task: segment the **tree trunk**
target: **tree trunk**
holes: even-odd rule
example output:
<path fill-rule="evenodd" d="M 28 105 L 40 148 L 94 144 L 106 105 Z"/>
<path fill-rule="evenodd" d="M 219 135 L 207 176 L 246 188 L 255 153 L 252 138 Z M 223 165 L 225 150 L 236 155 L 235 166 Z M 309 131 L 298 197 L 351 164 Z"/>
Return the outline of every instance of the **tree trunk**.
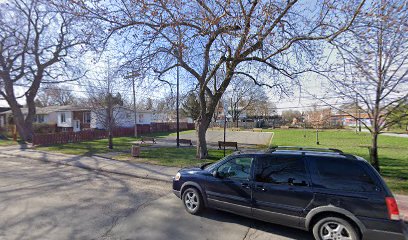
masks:
<path fill-rule="evenodd" d="M 206 159 L 208 156 L 208 152 L 206 140 L 206 132 L 208 128 L 209 124 L 209 119 L 205 117 L 201 117 L 197 122 L 196 124 L 197 134 L 198 139 L 196 157 L 199 159 Z"/>
<path fill-rule="evenodd" d="M 378 155 L 378 133 L 376 132 L 372 132 L 372 144 L 370 150 L 370 161 L 373 167 L 379 172 L 380 172 L 380 169 Z"/>
<path fill-rule="evenodd" d="M 13 115 L 13 121 L 16 126 L 18 133 L 20 137 L 23 141 L 30 141 L 32 138 L 32 131 L 33 133 L 32 126 L 32 122 L 33 114 L 29 112 L 26 118 L 25 119 L 24 115 L 21 110 L 19 105 L 15 99 L 11 100 L 9 100 L 8 103 L 10 105 Z M 34 111 L 35 113 L 35 108 Z"/>
<path fill-rule="evenodd" d="M 109 149 L 113 149 L 113 137 L 111 129 L 110 128 L 108 135 L 108 147 Z"/>

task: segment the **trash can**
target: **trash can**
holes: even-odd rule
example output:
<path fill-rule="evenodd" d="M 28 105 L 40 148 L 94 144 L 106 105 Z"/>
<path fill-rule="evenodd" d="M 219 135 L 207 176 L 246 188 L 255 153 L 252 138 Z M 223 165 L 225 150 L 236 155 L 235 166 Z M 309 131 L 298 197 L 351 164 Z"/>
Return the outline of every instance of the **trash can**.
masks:
<path fill-rule="evenodd" d="M 133 157 L 139 157 L 140 155 L 140 146 L 137 144 L 133 144 L 131 149 L 131 153 Z"/>

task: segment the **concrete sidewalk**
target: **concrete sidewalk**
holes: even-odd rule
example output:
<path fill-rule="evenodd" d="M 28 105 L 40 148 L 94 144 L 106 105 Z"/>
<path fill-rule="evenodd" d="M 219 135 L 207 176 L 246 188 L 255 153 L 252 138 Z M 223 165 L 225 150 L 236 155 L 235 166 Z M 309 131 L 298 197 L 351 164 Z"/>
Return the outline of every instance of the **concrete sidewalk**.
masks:
<path fill-rule="evenodd" d="M 172 178 L 180 168 L 148 164 L 124 162 L 102 157 L 94 156 L 88 156 L 72 155 L 42 151 L 18 146 L 9 146 L 7 147 L 0 147 L 0 159 L 2 155 L 18 157 L 31 159 L 58 164 L 67 165 L 92 170 L 97 171 L 101 171 L 118 174 L 130 176 L 138 178 L 155 180 L 167 182 L 172 182 Z M 405 221 L 408 222 L 408 196 L 404 195 L 399 195 L 395 195 L 399 207 L 400 213 Z"/>

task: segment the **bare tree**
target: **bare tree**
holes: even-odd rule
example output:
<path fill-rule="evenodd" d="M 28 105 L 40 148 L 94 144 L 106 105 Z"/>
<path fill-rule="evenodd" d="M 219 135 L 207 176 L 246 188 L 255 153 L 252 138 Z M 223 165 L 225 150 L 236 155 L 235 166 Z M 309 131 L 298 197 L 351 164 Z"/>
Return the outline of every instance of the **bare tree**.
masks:
<path fill-rule="evenodd" d="M 406 114 L 401 115 L 397 118 L 389 118 L 393 113 L 403 106 L 408 97 L 408 4 L 403 1 L 387 1 L 383 0 L 372 2 L 362 10 L 362 14 L 357 17 L 354 24 L 347 33 L 336 39 L 333 43 L 338 51 L 340 63 L 338 69 L 331 69 L 334 75 L 324 75 L 331 81 L 330 93 L 336 92 L 351 105 L 355 106 L 351 112 L 346 109 L 338 109 L 359 120 L 359 111 L 354 111 L 360 109 L 370 117 L 370 123 L 360 121 L 371 133 L 372 141 L 370 151 L 371 164 L 379 171 L 380 169 L 378 155 L 378 135 L 386 128 L 400 121 Z"/>
<path fill-rule="evenodd" d="M 302 118 L 302 113 L 300 111 L 296 110 L 293 110 L 289 109 L 291 110 L 286 110 L 282 111 L 282 120 L 284 124 L 289 124 L 289 125 L 293 123 L 294 119 L 298 119 L 298 120 Z"/>
<path fill-rule="evenodd" d="M 238 77 L 232 80 L 224 95 L 224 97 L 228 103 L 229 107 L 228 111 L 231 115 L 233 123 L 235 121 L 238 128 L 239 117 L 249 108 L 256 109 L 258 104 L 263 100 L 268 100 L 265 91 L 259 86 L 254 86 L 253 82 L 247 79 L 242 79 Z"/>
<path fill-rule="evenodd" d="M 242 75 L 252 80 L 255 84 L 268 86 L 280 92 L 295 83 L 296 74 L 304 72 L 313 62 L 319 50 L 317 44 L 319 40 L 331 41 L 348 29 L 365 1 L 358 3 L 351 1 L 318 1 L 314 4 L 301 3 L 297 0 L 281 1 L 272 0 L 262 1 L 233 1 L 215 0 L 209 1 L 193 0 L 167 1 L 163 0 L 151 1 L 140 1 L 124 0 L 119 2 L 79 1 L 81 11 L 87 12 L 90 19 L 97 19 L 106 25 L 105 44 L 109 38 L 126 43 L 124 51 L 129 58 L 129 64 L 140 63 L 144 70 L 155 73 L 159 81 L 167 82 L 174 77 L 175 68 L 180 68 L 189 75 L 189 80 L 197 86 L 200 105 L 200 116 L 196 124 L 198 138 L 197 151 L 197 158 L 206 158 L 208 154 L 205 136 L 216 106 L 235 75 Z M 223 71 L 223 77 L 215 79 L 217 73 Z M 344 9 L 349 9 L 348 14 L 342 14 Z"/>
<path fill-rule="evenodd" d="M 40 89 L 36 99 L 41 105 L 42 106 L 51 106 L 55 105 L 60 106 L 75 104 L 77 101 L 72 89 L 66 86 L 62 85 L 63 86 L 47 86 L 42 89 Z"/>
<path fill-rule="evenodd" d="M 405 128 L 405 129 L 408 133 L 408 101 L 404 102 L 406 103 L 402 103 L 400 108 L 398 109 L 397 109 L 391 113 L 386 121 L 389 122 L 395 122 L 395 126 L 401 129 Z"/>
<path fill-rule="evenodd" d="M 309 110 L 305 112 L 305 123 L 308 124 L 314 128 L 319 129 L 319 128 L 323 128 L 328 126 L 330 122 L 331 113 L 331 109 L 329 108 L 318 108 L 317 106 L 313 106 L 313 109 Z"/>
<path fill-rule="evenodd" d="M 99 72 L 97 77 L 91 81 L 90 80 L 87 88 L 89 104 L 92 106 L 91 118 L 91 122 L 94 121 L 96 128 L 102 128 L 108 132 L 108 148 L 113 150 L 113 132 L 117 125 L 123 118 L 123 108 L 124 102 L 121 95 L 118 91 L 119 83 L 117 73 L 113 67 L 112 69 L 110 62 L 107 60 L 106 68 Z"/>
<path fill-rule="evenodd" d="M 35 99 L 39 90 L 41 83 L 46 82 L 51 83 L 60 82 L 60 78 L 65 74 L 64 69 L 67 69 L 67 61 L 70 50 L 85 43 L 86 31 L 80 31 L 82 28 L 77 24 L 75 16 L 66 14 L 58 4 L 64 5 L 64 1 L 22 0 L 11 0 L 0 4 L 0 95 L 9 105 L 13 113 L 14 121 L 17 127 L 18 132 L 22 139 L 26 140 L 30 140 L 32 136 L 32 125 L 35 114 Z M 19 107 L 18 99 L 25 98 L 28 109 L 28 113 L 25 117 Z"/>

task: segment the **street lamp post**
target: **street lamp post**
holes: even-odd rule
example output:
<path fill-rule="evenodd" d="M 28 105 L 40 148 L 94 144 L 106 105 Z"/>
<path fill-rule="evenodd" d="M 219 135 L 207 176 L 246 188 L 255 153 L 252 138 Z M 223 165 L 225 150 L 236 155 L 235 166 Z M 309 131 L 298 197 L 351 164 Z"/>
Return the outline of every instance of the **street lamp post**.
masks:
<path fill-rule="evenodd" d="M 223 147 L 224 146 L 223 150 L 224 154 L 224 158 L 226 155 L 226 145 L 225 147 L 226 139 L 226 129 L 227 121 L 228 105 L 226 101 L 223 103 L 224 107 L 224 128 L 223 139 L 224 143 Z"/>
<path fill-rule="evenodd" d="M 176 122 L 177 134 L 177 148 L 181 147 L 180 146 L 179 137 L 180 128 L 179 123 L 179 63 L 177 66 L 177 85 L 176 102 L 176 118 L 177 124 Z"/>

